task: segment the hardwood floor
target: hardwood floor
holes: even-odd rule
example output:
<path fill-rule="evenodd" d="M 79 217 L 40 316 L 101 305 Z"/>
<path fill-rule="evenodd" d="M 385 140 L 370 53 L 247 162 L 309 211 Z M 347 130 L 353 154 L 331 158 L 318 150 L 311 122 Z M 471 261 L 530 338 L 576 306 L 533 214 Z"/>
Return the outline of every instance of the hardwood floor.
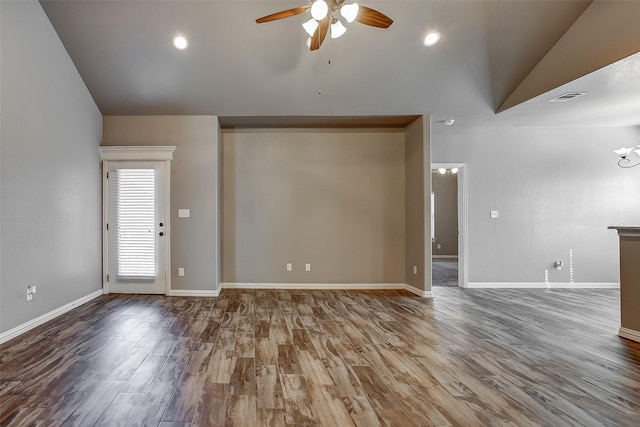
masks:
<path fill-rule="evenodd" d="M 364 426 L 617 426 L 640 426 L 640 344 L 617 337 L 619 291 L 609 290 L 467 290 L 456 288 L 437 288 L 434 300 L 421 299 L 403 291 L 336 291 L 224 290 L 219 298 L 108 295 L 98 298 L 0 347 L 0 426 Z"/>

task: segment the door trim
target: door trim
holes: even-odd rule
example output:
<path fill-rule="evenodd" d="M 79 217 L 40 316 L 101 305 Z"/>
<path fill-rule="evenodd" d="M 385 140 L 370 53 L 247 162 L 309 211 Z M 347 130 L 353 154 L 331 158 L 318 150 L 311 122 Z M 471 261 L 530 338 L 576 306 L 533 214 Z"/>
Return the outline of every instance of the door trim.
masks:
<path fill-rule="evenodd" d="M 173 160 L 173 153 L 177 147 L 174 146 L 100 146 L 101 160 L 104 161 L 168 161 Z"/>
<path fill-rule="evenodd" d="M 132 161 L 149 161 L 156 162 L 161 161 L 165 162 L 164 186 L 165 190 L 163 209 L 164 213 L 166 234 L 163 240 L 165 256 L 164 262 L 165 276 L 165 295 L 170 295 L 171 285 L 170 242 L 171 233 L 170 228 L 170 174 L 170 163 L 173 158 L 173 153 L 177 147 L 174 146 L 99 146 L 101 156 L 102 168 L 103 216 L 102 220 L 103 238 L 103 259 L 102 276 L 103 294 L 109 294 L 109 283 L 107 279 L 109 268 L 109 239 L 107 227 L 107 221 L 109 214 L 109 182 L 107 178 L 109 170 L 109 161 L 121 162 Z"/>
<path fill-rule="evenodd" d="M 467 163 L 458 163 L 452 162 L 448 163 L 442 162 L 436 162 L 431 164 L 431 170 L 442 168 L 450 169 L 456 167 L 459 169 L 457 182 L 458 210 L 458 276 L 458 286 L 464 288 L 468 288 L 468 241 L 467 237 L 468 233 L 468 192 L 467 167 Z"/>

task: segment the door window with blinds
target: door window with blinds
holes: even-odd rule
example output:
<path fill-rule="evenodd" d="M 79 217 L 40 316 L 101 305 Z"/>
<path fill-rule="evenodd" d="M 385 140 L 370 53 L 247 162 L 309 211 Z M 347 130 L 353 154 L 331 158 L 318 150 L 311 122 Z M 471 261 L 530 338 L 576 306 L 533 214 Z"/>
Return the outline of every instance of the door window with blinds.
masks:
<path fill-rule="evenodd" d="M 157 274 L 156 253 L 156 169 L 134 169 L 123 168 L 114 170 L 115 194 L 115 219 L 117 274 L 116 280 L 153 280 Z"/>

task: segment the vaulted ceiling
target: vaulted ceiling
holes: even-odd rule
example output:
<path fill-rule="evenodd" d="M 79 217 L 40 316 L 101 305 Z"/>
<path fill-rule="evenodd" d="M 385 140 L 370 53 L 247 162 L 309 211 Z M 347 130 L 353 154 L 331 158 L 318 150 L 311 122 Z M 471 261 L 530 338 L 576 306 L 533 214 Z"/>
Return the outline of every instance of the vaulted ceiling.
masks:
<path fill-rule="evenodd" d="M 309 4 L 309 0 L 265 1 L 238 0 L 174 1 L 78 0 L 40 0 L 43 7 L 99 107 L 103 115 L 202 114 L 218 115 L 230 125 L 323 122 L 317 118 L 400 116 L 395 122 L 419 114 L 431 114 L 436 122 L 453 117 L 459 126 L 594 126 L 640 125 L 640 14 L 640 1 L 479 1 L 387 1 L 361 0 L 363 4 L 377 9 L 395 20 L 391 27 L 384 30 L 353 23 L 341 39 L 327 39 L 319 50 L 310 52 L 305 45 L 306 35 L 301 26 L 309 14 L 258 25 L 254 19 L 281 10 Z M 586 92 L 588 94 L 565 103 L 551 103 L 547 100 L 566 92 Z M 422 39 L 429 30 L 438 30 L 443 37 L 434 47 L 423 47 Z M 180 32 L 189 39 L 189 48 L 181 52 L 172 46 L 172 38 Z"/>

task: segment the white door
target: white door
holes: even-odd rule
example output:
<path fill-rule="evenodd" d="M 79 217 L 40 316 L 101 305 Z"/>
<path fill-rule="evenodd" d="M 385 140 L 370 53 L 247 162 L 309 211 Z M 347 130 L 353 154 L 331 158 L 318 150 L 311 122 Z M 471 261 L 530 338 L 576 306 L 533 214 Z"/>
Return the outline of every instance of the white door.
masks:
<path fill-rule="evenodd" d="M 168 227 L 165 208 L 166 186 L 165 182 L 166 166 L 165 161 L 142 161 L 140 162 L 108 162 L 108 170 L 107 181 L 108 193 L 106 226 L 108 238 L 107 269 L 107 288 L 110 293 L 166 294 L 167 246 L 164 241 L 168 236 Z"/>

